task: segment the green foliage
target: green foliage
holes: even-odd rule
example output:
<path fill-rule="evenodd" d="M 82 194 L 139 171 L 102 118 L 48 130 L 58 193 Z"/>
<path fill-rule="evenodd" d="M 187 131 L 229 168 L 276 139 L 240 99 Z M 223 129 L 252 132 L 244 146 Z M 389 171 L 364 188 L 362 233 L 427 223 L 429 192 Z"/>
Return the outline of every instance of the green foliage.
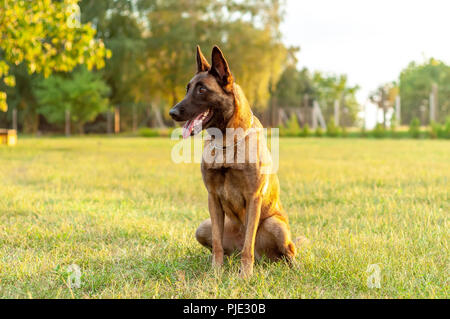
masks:
<path fill-rule="evenodd" d="M 315 136 L 318 137 L 322 137 L 324 135 L 323 132 L 322 128 L 319 126 L 318 126 L 315 131 Z"/>
<path fill-rule="evenodd" d="M 283 129 L 283 136 L 288 136 L 292 137 L 299 136 L 300 131 L 300 127 L 296 117 L 293 113 Z"/>
<path fill-rule="evenodd" d="M 51 1 L 47 0 L 25 1 L 5 0 L 0 3 L 0 33 L 1 37 L 0 48 L 2 52 L 0 63 L 0 77 L 7 86 L 15 86 L 15 78 L 9 74 L 9 66 L 26 63 L 28 73 L 41 73 L 47 78 L 53 71 L 70 71 L 78 65 L 85 64 L 89 69 L 103 67 L 105 58 L 109 57 L 110 52 L 105 49 L 102 41 L 92 41 L 96 31 L 90 24 L 78 24 L 73 15 L 73 8 L 77 8 L 77 0 Z M 7 110 L 6 92 L 0 92 L 0 110 Z"/>
<path fill-rule="evenodd" d="M 418 118 L 416 117 L 414 117 L 411 121 L 409 128 L 409 133 L 411 137 L 415 138 L 419 138 L 420 136 L 420 122 Z"/>
<path fill-rule="evenodd" d="M 361 128 L 360 132 L 360 136 L 363 137 L 367 137 L 367 131 L 365 126 L 364 124 Z"/>
<path fill-rule="evenodd" d="M 96 24 L 97 36 L 105 41 L 105 46 L 112 50 L 112 58 L 107 61 L 103 75 L 111 89 L 111 104 L 121 105 L 121 116 L 129 116 L 133 105 L 151 105 L 160 108 L 163 115 L 167 118 L 168 108 L 183 98 L 186 85 L 196 71 L 195 48 L 198 43 L 209 61 L 213 44 L 219 45 L 226 56 L 234 76 L 245 92 L 253 108 L 264 108 L 284 66 L 287 50 L 282 43 L 279 28 L 284 5 L 278 0 L 243 1 L 239 0 L 201 0 L 191 1 L 167 0 L 163 1 L 149 0 L 83 0 L 80 4 L 82 21 Z"/>
<path fill-rule="evenodd" d="M 139 129 L 138 134 L 143 137 L 156 137 L 160 136 L 159 131 L 156 129 L 145 127 L 143 127 Z"/>
<path fill-rule="evenodd" d="M 395 131 L 397 128 L 397 118 L 395 112 L 394 112 L 390 120 L 390 127 L 392 131 Z"/>
<path fill-rule="evenodd" d="M 443 129 L 442 135 L 439 137 L 450 139 L 450 117 L 449 115 L 446 119 L 445 125 Z"/>
<path fill-rule="evenodd" d="M 385 129 L 383 124 L 379 123 L 377 123 L 375 127 L 372 131 L 372 133 L 373 137 L 378 138 L 385 138 L 387 135 L 386 129 Z"/>
<path fill-rule="evenodd" d="M 307 95 L 310 104 L 311 99 L 315 99 L 320 102 L 323 115 L 327 118 L 334 116 L 334 106 L 335 100 L 339 100 L 341 104 L 341 119 L 348 125 L 354 124 L 359 109 L 359 105 L 356 98 L 356 93 L 359 88 L 358 86 L 352 87 L 348 85 L 347 77 L 344 75 L 330 75 L 319 72 L 310 73 L 306 68 L 299 70 L 296 68 L 295 63 L 291 63 L 285 69 L 281 76 L 274 93 L 278 105 L 285 107 L 298 107 L 304 104 L 304 99 Z"/>
<path fill-rule="evenodd" d="M 420 107 L 423 105 L 427 107 L 429 102 L 429 96 L 432 89 L 432 84 L 435 83 L 438 85 L 438 93 L 439 109 L 437 113 L 438 117 L 443 120 L 450 115 L 450 66 L 441 61 L 432 58 L 421 64 L 412 62 L 400 73 L 400 92 L 402 107 L 402 123 L 409 123 L 415 116 L 420 118 L 421 114 Z"/>
<path fill-rule="evenodd" d="M 429 135 L 432 139 L 434 139 L 438 138 L 438 136 L 442 135 L 442 128 L 440 124 L 435 122 L 431 122 L 430 124 L 430 128 Z"/>
<path fill-rule="evenodd" d="M 319 101 L 324 118 L 332 118 L 334 114 L 334 104 L 337 99 L 340 104 L 340 119 L 341 124 L 352 125 L 355 123 L 359 109 L 359 103 L 357 102 L 356 93 L 359 89 L 359 86 L 350 86 L 346 75 L 325 74 L 320 72 L 314 72 L 313 79 L 314 87 L 315 89 L 314 98 Z"/>
<path fill-rule="evenodd" d="M 175 128 L 155 128 L 141 127 L 143 128 L 139 128 L 138 133 L 139 136 L 146 137 L 171 137 L 171 135 L 173 131 Z"/>
<path fill-rule="evenodd" d="M 334 119 L 331 119 L 327 125 L 326 134 L 327 136 L 332 137 L 338 137 L 340 134 L 340 129 L 335 124 Z"/>
<path fill-rule="evenodd" d="M 372 102 L 377 105 L 377 106 L 383 113 L 383 124 L 384 128 L 388 128 L 387 121 L 387 113 L 389 109 L 395 107 L 395 100 L 398 95 L 398 90 L 399 92 L 398 85 L 394 82 L 389 82 L 391 83 L 386 83 L 378 87 L 375 91 L 371 93 L 369 97 Z"/>
<path fill-rule="evenodd" d="M 171 105 L 177 102 L 183 97 L 186 84 L 195 72 L 195 47 L 198 43 L 203 48 L 205 55 L 209 58 L 212 46 L 216 44 L 220 46 L 226 57 L 237 82 L 241 85 L 251 105 L 257 108 L 266 107 L 270 92 L 274 87 L 282 70 L 287 51 L 282 43 L 279 27 L 282 17 L 283 4 L 276 0 L 250 1 L 233 0 L 227 1 L 210 1 L 205 0 L 193 1 L 165 0 L 167 1 L 142 0 L 137 2 L 144 29 L 143 35 L 146 44 L 147 62 L 152 68 L 151 74 L 146 77 L 157 95 Z M 121 9 L 118 14 L 124 14 Z"/>
<path fill-rule="evenodd" d="M 314 84 L 308 70 L 305 68 L 300 71 L 296 68 L 295 64 L 290 64 L 292 65 L 288 65 L 281 75 L 276 87 L 274 94 L 277 104 L 283 107 L 297 107 L 301 105 L 306 94 L 312 98 L 314 94 Z"/>
<path fill-rule="evenodd" d="M 341 128 L 341 136 L 344 137 L 348 137 L 348 132 L 345 126 L 344 126 L 342 127 Z"/>
<path fill-rule="evenodd" d="M 445 138 L 449 139 L 450 137 L 450 115 L 448 118 L 447 116 L 445 123 L 442 125 L 433 121 L 430 126 L 429 136 L 434 139 L 439 138 Z"/>
<path fill-rule="evenodd" d="M 390 121 L 390 134 L 393 138 L 397 137 L 397 121 L 396 114 L 394 113 L 391 118 Z"/>
<path fill-rule="evenodd" d="M 303 128 L 300 134 L 300 136 L 305 137 L 306 137 L 310 136 L 311 132 L 310 133 L 309 125 L 306 123 Z"/>
<path fill-rule="evenodd" d="M 39 105 L 37 110 L 39 114 L 44 115 L 50 123 L 64 123 L 65 119 L 65 110 L 70 110 L 71 120 L 77 124 L 81 134 L 83 126 L 87 121 L 93 120 L 99 113 L 107 110 L 109 104 L 106 97 L 110 91 L 108 86 L 103 81 L 98 74 L 89 71 L 84 68 L 80 68 L 69 75 L 55 75 L 43 80 L 36 81 L 35 90 Z"/>
<path fill-rule="evenodd" d="M 111 88 L 111 93 L 110 100 L 113 105 L 119 105 L 130 104 L 134 102 L 149 102 L 149 90 L 155 95 L 153 83 L 159 79 L 155 75 L 153 62 L 148 59 L 148 49 L 145 42 L 144 34 L 144 29 L 138 13 L 131 0 L 104 0 L 100 1 L 90 0 L 82 0 L 80 4 L 82 22 L 87 23 L 95 23 L 97 31 L 97 38 L 102 39 L 105 43 L 106 47 L 111 50 L 112 55 L 111 59 L 107 60 L 105 68 L 101 71 L 104 78 Z M 127 110 L 121 108 L 122 113 Z"/>

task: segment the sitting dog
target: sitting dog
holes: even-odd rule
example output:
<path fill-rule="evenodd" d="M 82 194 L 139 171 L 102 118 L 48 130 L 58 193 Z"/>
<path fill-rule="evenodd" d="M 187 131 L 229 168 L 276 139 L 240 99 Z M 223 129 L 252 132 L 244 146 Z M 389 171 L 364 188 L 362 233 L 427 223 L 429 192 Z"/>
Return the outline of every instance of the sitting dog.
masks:
<path fill-rule="evenodd" d="M 288 218 L 281 205 L 279 194 L 279 183 L 277 175 L 267 170 L 267 166 L 272 164 L 267 159 L 268 150 L 261 134 L 262 126 L 260 122 L 253 114 L 248 102 L 239 86 L 235 83 L 227 62 L 220 49 L 215 45 L 212 51 L 212 65 L 209 64 L 197 45 L 197 72 L 187 85 L 186 96 L 170 110 L 169 114 L 175 121 L 184 122 L 183 133 L 184 138 L 197 134 L 202 130 L 210 131 L 213 127 L 223 134 L 221 138 L 212 139 L 205 142 L 205 151 L 209 150 L 209 160 L 202 159 L 201 170 L 204 183 L 208 192 L 208 206 L 211 218 L 202 222 L 195 233 L 199 243 L 212 250 L 212 264 L 218 267 L 222 266 L 224 254 L 229 255 L 236 251 L 241 251 L 241 267 L 240 272 L 243 277 L 251 275 L 253 271 L 254 258 L 260 258 L 263 254 L 271 260 L 285 259 L 290 262 L 296 256 L 296 249 L 291 239 Z M 256 139 L 256 160 L 250 161 L 251 151 L 245 151 L 241 161 L 236 161 L 239 145 L 247 146 L 251 150 L 251 141 Z M 243 134 L 235 134 L 228 144 L 231 129 L 240 130 Z M 226 157 L 226 161 L 217 159 Z"/>

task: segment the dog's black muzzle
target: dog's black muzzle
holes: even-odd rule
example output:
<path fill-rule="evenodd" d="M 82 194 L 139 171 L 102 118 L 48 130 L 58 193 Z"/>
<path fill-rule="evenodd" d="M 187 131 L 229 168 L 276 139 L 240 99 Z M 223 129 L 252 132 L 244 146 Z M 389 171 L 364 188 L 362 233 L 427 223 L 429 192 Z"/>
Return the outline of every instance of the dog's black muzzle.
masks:
<path fill-rule="evenodd" d="M 177 104 L 170 109 L 169 114 L 172 118 L 173 120 L 178 121 L 183 121 L 188 120 L 183 118 L 183 115 L 185 115 L 185 108 L 182 103 L 183 102 L 181 102 Z"/>

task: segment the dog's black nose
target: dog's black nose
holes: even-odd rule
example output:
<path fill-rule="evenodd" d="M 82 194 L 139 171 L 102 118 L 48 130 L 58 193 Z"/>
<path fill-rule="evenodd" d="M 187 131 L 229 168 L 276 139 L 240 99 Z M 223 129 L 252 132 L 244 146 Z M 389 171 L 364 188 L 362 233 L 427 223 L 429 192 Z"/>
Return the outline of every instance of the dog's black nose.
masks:
<path fill-rule="evenodd" d="M 178 117 L 179 119 L 180 114 L 179 110 L 175 107 L 174 107 L 169 111 L 169 115 L 175 120 L 177 120 Z"/>

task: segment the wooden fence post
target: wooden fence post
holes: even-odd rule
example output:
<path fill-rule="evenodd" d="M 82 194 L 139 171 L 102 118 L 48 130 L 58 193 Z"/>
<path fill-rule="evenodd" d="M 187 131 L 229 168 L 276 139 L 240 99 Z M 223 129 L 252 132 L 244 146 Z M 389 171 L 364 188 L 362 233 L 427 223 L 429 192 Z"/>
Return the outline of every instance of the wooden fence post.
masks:
<path fill-rule="evenodd" d="M 133 132 L 136 132 L 137 130 L 137 115 L 136 106 L 137 105 L 133 104 L 132 109 L 132 128 Z"/>
<path fill-rule="evenodd" d="M 432 85 L 432 89 L 430 95 L 430 103 L 429 101 L 430 111 L 429 116 L 430 124 L 433 122 L 435 122 L 437 117 L 436 114 L 438 99 L 438 87 L 436 83 L 433 83 Z"/>
<path fill-rule="evenodd" d="M 335 125 L 338 126 L 339 126 L 339 100 L 336 99 L 334 102 L 334 117 Z"/>
<path fill-rule="evenodd" d="M 112 114 L 110 110 L 108 110 L 106 114 L 107 118 L 107 134 L 112 134 Z"/>
<path fill-rule="evenodd" d="M 317 127 L 317 120 L 318 116 L 317 115 L 317 110 L 316 105 L 317 107 L 317 101 L 313 101 L 312 116 L 312 128 L 314 131 Z"/>
<path fill-rule="evenodd" d="M 326 130 L 326 124 L 322 113 L 320 107 L 319 103 L 316 101 L 315 100 L 313 106 L 314 112 L 314 116 L 316 124 L 315 127 L 317 127 L 317 121 L 319 122 L 322 128 L 322 129 Z"/>
<path fill-rule="evenodd" d="M 397 95 L 395 101 L 396 122 L 398 123 L 396 123 L 399 127 L 402 124 L 401 119 L 401 102 L 400 95 Z"/>
<path fill-rule="evenodd" d="M 70 118 L 70 110 L 66 109 L 65 112 L 65 134 L 67 137 L 71 135 Z"/>
<path fill-rule="evenodd" d="M 14 108 L 12 112 L 12 125 L 13 131 L 14 129 L 17 133 L 17 108 Z"/>
<path fill-rule="evenodd" d="M 117 107 L 115 108 L 114 119 L 114 133 L 116 133 L 116 134 L 120 132 L 120 114 L 119 107 Z"/>
<path fill-rule="evenodd" d="M 308 94 L 304 94 L 303 99 L 303 105 L 304 115 L 305 123 L 309 124 L 307 125 L 311 127 L 312 127 L 310 112 L 311 108 L 309 108 L 309 99 Z"/>

